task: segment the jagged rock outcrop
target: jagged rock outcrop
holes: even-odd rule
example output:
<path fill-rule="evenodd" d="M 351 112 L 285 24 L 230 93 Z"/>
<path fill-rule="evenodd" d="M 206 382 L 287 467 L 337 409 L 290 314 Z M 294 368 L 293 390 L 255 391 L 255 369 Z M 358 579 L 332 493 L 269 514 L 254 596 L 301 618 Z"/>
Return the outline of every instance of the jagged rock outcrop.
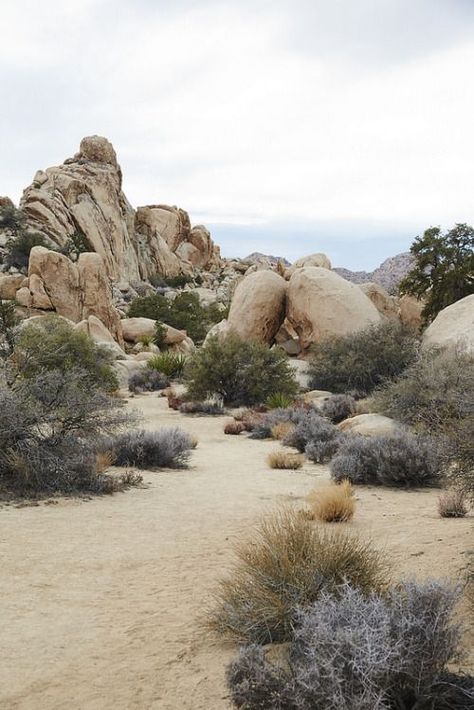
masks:
<path fill-rule="evenodd" d="M 289 281 L 287 300 L 287 317 L 298 334 L 302 348 L 306 349 L 313 343 L 333 335 L 343 335 L 361 330 L 371 325 L 380 323 L 382 318 L 375 306 L 357 285 L 350 283 L 334 272 L 322 267 L 304 267 L 296 270 Z"/>
<path fill-rule="evenodd" d="M 287 284 L 283 278 L 273 271 L 263 270 L 246 276 L 238 285 L 233 296 L 228 318 L 228 328 L 243 339 L 266 343 L 271 343 L 283 322 L 285 315 L 285 301 Z"/>
<path fill-rule="evenodd" d="M 135 212 L 122 190 L 122 175 L 113 146 L 107 139 L 97 136 L 89 136 L 81 141 L 79 152 L 61 165 L 37 172 L 32 183 L 24 192 L 20 205 L 26 214 L 28 227 L 42 234 L 54 244 L 64 248 L 76 234 L 92 250 L 103 258 L 109 278 L 126 282 L 148 278 L 157 274 L 165 277 L 191 272 L 193 267 L 212 268 L 220 263 L 219 251 L 213 243 L 208 231 L 202 226 L 191 228 L 189 217 L 185 211 L 177 208 L 160 205 L 141 207 Z"/>
<path fill-rule="evenodd" d="M 474 356 L 474 294 L 463 298 L 440 311 L 436 317 L 424 333 L 422 343 L 424 349 L 432 347 L 439 348 L 456 348 Z"/>
<path fill-rule="evenodd" d="M 395 256 L 390 257 L 383 261 L 381 265 L 371 272 L 361 271 L 354 271 L 344 268 L 336 268 L 333 270 L 347 280 L 358 284 L 372 282 L 380 284 L 389 294 L 396 292 L 398 286 L 401 281 L 413 267 L 414 261 L 412 254 L 408 252 L 404 252 Z"/>

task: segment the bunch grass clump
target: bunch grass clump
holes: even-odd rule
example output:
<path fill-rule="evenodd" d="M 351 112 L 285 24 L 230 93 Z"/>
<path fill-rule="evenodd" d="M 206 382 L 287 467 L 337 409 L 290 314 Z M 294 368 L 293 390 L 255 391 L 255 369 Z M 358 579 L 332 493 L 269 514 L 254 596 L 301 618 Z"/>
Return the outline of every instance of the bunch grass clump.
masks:
<path fill-rule="evenodd" d="M 107 449 L 112 450 L 116 465 L 136 467 L 140 469 L 173 468 L 177 469 L 186 467 L 190 457 L 190 452 L 193 447 L 193 441 L 187 433 L 176 427 L 168 427 L 156 431 L 134 430 L 121 434 L 106 443 Z"/>
<path fill-rule="evenodd" d="M 292 397 L 286 394 L 278 392 L 275 392 L 268 397 L 265 403 L 268 409 L 281 409 L 290 407 L 294 401 L 294 397 Z"/>
<path fill-rule="evenodd" d="M 224 428 L 224 433 L 227 435 L 238 435 L 247 430 L 243 422 L 238 421 L 234 420 L 227 422 Z"/>
<path fill-rule="evenodd" d="M 308 502 L 310 506 L 312 516 L 316 519 L 322 522 L 345 522 L 353 518 L 355 510 L 354 492 L 351 485 L 348 481 L 344 481 L 340 484 L 332 485 L 316 489 L 311 492 L 308 497 Z"/>
<path fill-rule="evenodd" d="M 239 641 L 262 644 L 289 640 L 301 609 L 306 609 L 317 600 L 324 590 L 336 594 L 346 580 L 365 595 L 387 589 L 388 568 L 383 556 L 368 543 L 353 536 L 320 528 L 294 510 L 280 510 L 262 520 L 248 540 L 237 544 L 235 562 L 228 576 L 221 581 L 215 596 L 215 607 L 209 616 L 209 623 L 214 630 Z"/>
<path fill-rule="evenodd" d="M 221 399 L 217 398 L 214 398 L 203 401 L 184 401 L 179 407 L 179 412 L 186 414 L 195 414 L 208 415 L 212 416 L 225 414 L 225 410 Z"/>
<path fill-rule="evenodd" d="M 271 427 L 271 437 L 276 440 L 283 440 L 286 436 L 290 435 L 294 428 L 295 424 L 289 421 L 284 421 L 276 424 Z"/>
<path fill-rule="evenodd" d="M 438 511 L 440 516 L 446 518 L 458 518 L 465 517 L 468 511 L 465 493 L 461 490 L 455 490 L 445 491 L 438 499 Z"/>
<path fill-rule="evenodd" d="M 275 469 L 283 469 L 296 470 L 301 468 L 304 462 L 304 457 L 300 454 L 296 454 L 282 450 L 280 451 L 274 451 L 269 454 L 267 458 L 267 462 L 270 468 Z"/>

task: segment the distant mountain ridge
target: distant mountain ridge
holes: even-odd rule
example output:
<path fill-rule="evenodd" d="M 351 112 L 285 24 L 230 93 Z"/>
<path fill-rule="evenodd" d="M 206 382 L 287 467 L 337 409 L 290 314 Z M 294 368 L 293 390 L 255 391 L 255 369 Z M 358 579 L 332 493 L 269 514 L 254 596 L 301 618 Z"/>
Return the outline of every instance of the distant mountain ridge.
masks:
<path fill-rule="evenodd" d="M 288 260 L 283 257 L 268 255 L 258 252 L 254 252 L 249 255 L 241 260 L 241 261 L 253 263 L 268 262 L 272 264 L 276 264 L 281 261 L 286 266 L 290 266 L 291 264 Z"/>
<path fill-rule="evenodd" d="M 399 283 L 413 267 L 414 263 L 414 258 L 408 251 L 394 256 L 390 257 L 383 261 L 381 265 L 371 272 L 361 271 L 353 271 L 343 268 L 334 268 L 333 270 L 347 280 L 357 284 L 369 282 L 374 282 L 380 284 L 387 292 L 392 293 L 397 289 Z"/>

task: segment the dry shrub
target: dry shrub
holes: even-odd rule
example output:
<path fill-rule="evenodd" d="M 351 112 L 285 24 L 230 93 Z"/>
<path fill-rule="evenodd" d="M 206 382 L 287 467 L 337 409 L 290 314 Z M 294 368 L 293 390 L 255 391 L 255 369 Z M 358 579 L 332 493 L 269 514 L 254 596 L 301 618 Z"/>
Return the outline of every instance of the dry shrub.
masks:
<path fill-rule="evenodd" d="M 307 608 L 318 599 L 322 591 L 337 593 L 343 583 L 349 583 L 366 595 L 373 591 L 380 592 L 387 588 L 387 566 L 383 558 L 369 543 L 337 531 L 324 529 L 310 522 L 294 510 L 281 510 L 263 519 L 252 532 L 248 540 L 238 543 L 235 548 L 236 560 L 228 576 L 221 581 L 215 596 L 215 609 L 209 614 L 209 624 L 217 632 L 241 641 L 261 643 L 285 641 L 291 637 L 295 621 L 300 610 Z"/>
<path fill-rule="evenodd" d="M 225 425 L 224 429 L 224 433 L 228 435 L 238 435 L 245 431 L 245 426 L 243 422 L 232 420 Z"/>
<path fill-rule="evenodd" d="M 296 470 L 302 467 L 305 458 L 301 455 L 284 451 L 275 451 L 268 454 L 267 462 L 271 469 L 285 469 Z"/>
<path fill-rule="evenodd" d="M 114 463 L 114 457 L 112 451 L 100 451 L 96 453 L 96 473 L 101 474 L 108 470 Z"/>
<path fill-rule="evenodd" d="M 353 517 L 355 509 L 352 486 L 348 481 L 343 484 L 329 486 L 313 490 L 308 497 L 308 501 L 311 507 L 311 511 L 315 519 L 325 522 L 342 522 L 350 520 Z"/>
<path fill-rule="evenodd" d="M 450 518 L 458 518 L 463 517 L 467 514 L 466 495 L 462 490 L 451 490 L 443 493 L 438 499 L 438 512 L 441 517 Z"/>
<path fill-rule="evenodd" d="M 246 431 L 251 432 L 259 425 L 263 422 L 265 418 L 265 414 L 262 412 L 258 412 L 253 410 L 247 409 L 242 412 L 240 416 L 240 420 L 244 425 Z"/>
<path fill-rule="evenodd" d="M 287 421 L 288 422 L 281 422 L 274 425 L 271 429 L 271 435 L 273 439 L 277 440 L 281 440 L 292 432 L 295 426 L 295 424 L 291 422 Z"/>

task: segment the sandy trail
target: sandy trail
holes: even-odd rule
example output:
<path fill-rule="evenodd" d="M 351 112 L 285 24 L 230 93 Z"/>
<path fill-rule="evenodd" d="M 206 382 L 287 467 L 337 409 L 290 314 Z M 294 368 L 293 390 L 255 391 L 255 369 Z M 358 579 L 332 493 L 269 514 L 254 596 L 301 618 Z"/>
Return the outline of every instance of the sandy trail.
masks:
<path fill-rule="evenodd" d="M 301 498 L 328 476 L 326 468 L 308 464 L 299 472 L 269 471 L 264 458 L 277 444 L 222 435 L 223 419 L 186 417 L 167 409 L 166 401 L 152 394 L 132 399 L 129 404 L 143 411 L 147 428 L 177 423 L 199 439 L 199 446 L 193 454 L 190 470 L 144 473 L 148 488 L 88 501 L 70 500 L 30 507 L 4 507 L 0 509 L 0 549 L 2 558 L 0 665 L 0 707 L 5 709 L 134 708 L 217 710 L 229 708 L 224 681 L 224 667 L 235 651 L 209 636 L 199 623 L 213 586 L 231 559 L 231 541 L 245 534 L 259 514 L 283 502 Z M 410 492 L 360 488 L 356 518 L 349 526 L 369 535 L 388 551 L 397 571 L 414 575 L 457 575 L 466 562 L 466 553 L 472 545 L 473 519 L 440 520 L 436 513 L 436 491 Z"/>

